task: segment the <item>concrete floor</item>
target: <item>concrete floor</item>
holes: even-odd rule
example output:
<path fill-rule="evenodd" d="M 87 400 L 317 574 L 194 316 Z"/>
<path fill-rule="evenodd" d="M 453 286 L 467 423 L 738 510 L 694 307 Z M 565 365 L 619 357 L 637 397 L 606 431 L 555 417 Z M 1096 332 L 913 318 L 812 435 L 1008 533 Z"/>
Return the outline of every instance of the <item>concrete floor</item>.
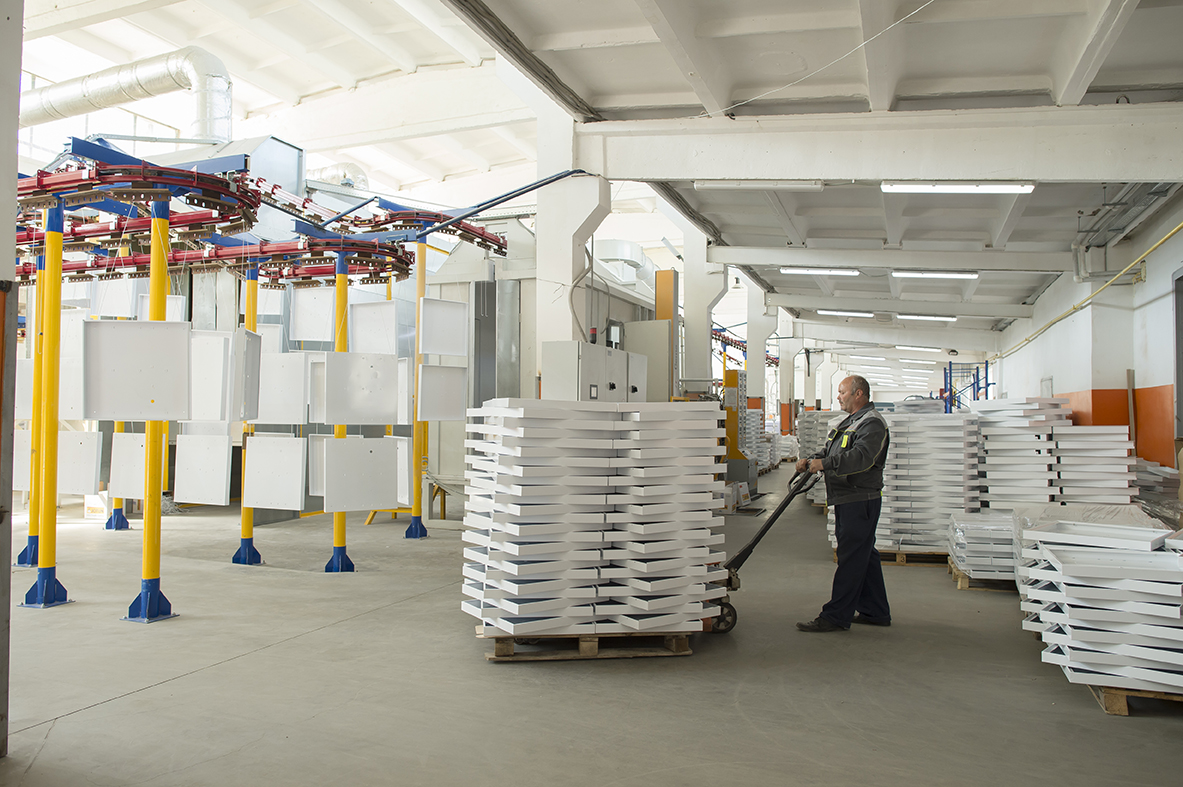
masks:
<path fill-rule="evenodd" d="M 461 544 L 456 522 L 441 523 L 424 542 L 405 541 L 404 522 L 364 526 L 351 516 L 350 552 L 359 574 L 323 575 L 330 550 L 330 520 L 322 516 L 257 529 L 257 543 L 268 565 L 249 569 L 228 563 L 238 538 L 237 510 L 197 509 L 165 520 L 162 588 L 182 617 L 147 626 L 119 621 L 139 587 L 140 532 L 104 532 L 100 525 L 73 520 L 60 526 L 59 576 L 77 603 L 50 610 L 12 609 L 11 755 L 0 762 L 0 785 L 458 785 L 466 783 L 661 787 L 665 785 L 962 784 L 1171 784 L 1179 782 L 1178 740 L 1183 733 L 1183 705 L 1131 699 L 1132 717 L 1106 717 L 1085 688 L 1069 684 L 1058 669 L 1039 662 L 1040 643 L 1022 630 L 1016 594 L 957 591 L 943 567 L 887 567 L 895 624 L 824 635 L 799 634 L 792 624 L 813 617 L 827 596 L 833 568 L 821 511 L 797 500 L 743 570 L 744 588 L 734 596 L 740 622 L 730 635 L 695 635 L 691 657 L 511 664 L 487 664 L 482 655 L 491 645 L 473 638 L 473 620 L 459 611 Z M 731 551 L 754 532 L 762 517 L 729 518 Z M 760 480 L 771 511 L 788 475 L 783 470 Z M 13 597 L 22 597 L 34 578 L 30 570 L 13 570 Z"/>

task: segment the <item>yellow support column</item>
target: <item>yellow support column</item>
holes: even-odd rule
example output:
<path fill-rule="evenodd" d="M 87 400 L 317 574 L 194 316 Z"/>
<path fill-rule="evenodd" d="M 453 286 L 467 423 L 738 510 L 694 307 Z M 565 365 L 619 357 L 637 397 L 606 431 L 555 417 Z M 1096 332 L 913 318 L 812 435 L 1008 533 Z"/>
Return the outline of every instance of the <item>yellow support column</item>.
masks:
<path fill-rule="evenodd" d="M 412 507 L 411 522 L 405 533 L 405 538 L 426 538 L 427 534 L 422 517 L 423 508 L 422 481 L 423 471 L 426 464 L 427 444 L 427 423 L 419 420 L 419 409 L 418 392 L 420 369 L 424 357 L 418 352 L 420 333 L 422 328 L 420 316 L 421 304 L 426 292 L 427 243 L 421 239 L 416 246 L 415 276 L 416 286 L 416 329 L 415 340 L 416 344 L 413 380 L 413 447 L 412 470 Z"/>
<path fill-rule="evenodd" d="M 345 252 L 337 252 L 337 259 L 335 269 L 335 333 L 334 352 L 347 352 L 348 267 Z M 354 565 L 348 556 L 346 550 L 346 512 L 334 512 L 333 517 L 333 555 L 325 567 L 325 573 L 350 572 L 354 571 Z M 334 439 L 346 439 L 346 425 L 334 425 Z"/>
<path fill-rule="evenodd" d="M 253 509 L 243 505 L 241 511 L 240 547 L 232 558 L 232 563 L 244 565 L 257 565 L 262 563 L 261 556 L 253 544 Z M 244 320 L 246 329 L 257 333 L 258 299 L 258 265 L 254 265 L 248 270 L 246 283 Z M 247 442 L 253 428 L 244 422 L 243 427 L 241 456 L 242 484 L 245 492 Z M 245 493 L 241 499 L 245 500 Z"/>
<path fill-rule="evenodd" d="M 31 455 L 30 460 L 30 493 L 28 509 L 28 539 L 26 547 L 19 555 L 15 565 L 19 567 L 34 567 L 38 566 L 40 479 L 39 475 L 42 434 L 41 404 L 42 400 L 42 344 L 41 329 L 43 306 L 45 255 L 40 253 L 37 258 L 37 272 L 34 295 L 34 326 L 26 325 L 26 342 L 33 341 L 33 359 L 32 414 L 30 426 Z M 43 227 L 48 222 L 43 211 Z"/>
<path fill-rule="evenodd" d="M 112 530 L 126 530 L 130 528 L 124 509 L 124 500 L 121 498 L 113 498 L 112 503 L 112 513 L 105 526 L 105 529 Z M 119 434 L 125 432 L 125 423 L 117 420 L 114 424 L 114 433 Z"/>
<path fill-rule="evenodd" d="M 42 352 L 41 367 L 42 396 L 40 402 L 34 401 L 34 408 L 41 408 L 40 427 L 42 434 L 40 449 L 38 497 L 39 513 L 38 573 L 36 581 L 26 594 L 24 606 L 43 608 L 68 603 L 67 591 L 56 577 L 57 470 L 59 407 L 61 300 L 64 213 L 60 203 L 44 212 L 45 248 L 45 268 L 38 277 L 42 291 L 41 309 L 37 316 L 40 324 Z"/>
<path fill-rule="evenodd" d="M 126 620 L 147 623 L 172 617 L 171 605 L 160 589 L 161 507 L 163 489 L 163 473 L 162 462 L 165 425 L 163 421 L 147 421 L 146 426 L 146 477 L 144 497 L 141 592 L 130 605 Z M 151 244 L 149 290 L 149 321 L 165 321 L 169 286 L 168 271 L 169 236 L 169 203 L 165 201 L 151 202 Z"/>

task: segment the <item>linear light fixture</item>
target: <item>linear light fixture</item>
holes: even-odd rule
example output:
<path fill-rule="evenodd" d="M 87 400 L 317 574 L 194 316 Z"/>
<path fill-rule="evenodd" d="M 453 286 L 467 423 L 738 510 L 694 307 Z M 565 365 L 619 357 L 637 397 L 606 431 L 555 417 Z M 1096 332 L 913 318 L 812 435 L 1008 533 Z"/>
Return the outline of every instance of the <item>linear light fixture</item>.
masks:
<path fill-rule="evenodd" d="M 881 387 L 902 387 L 897 384 L 893 383 L 880 382 L 876 384 Z"/>
<path fill-rule="evenodd" d="M 839 311 L 817 309 L 816 312 L 818 315 L 829 316 L 847 317 L 868 318 L 873 318 L 875 314 L 867 312 Z"/>
<path fill-rule="evenodd" d="M 896 318 L 903 320 L 919 320 L 926 321 L 949 322 L 955 322 L 958 318 L 950 316 L 928 315 L 898 314 Z"/>
<path fill-rule="evenodd" d="M 937 361 L 905 358 L 900 359 L 901 363 L 923 364 L 930 365 L 934 365 L 938 363 Z"/>
<path fill-rule="evenodd" d="M 766 191 L 819 192 L 824 189 L 824 182 L 820 180 L 772 180 L 744 179 L 742 180 L 695 180 L 693 184 L 695 190 L 743 190 Z"/>
<path fill-rule="evenodd" d="M 782 267 L 778 270 L 781 274 L 792 275 L 836 276 L 856 276 L 860 275 L 860 270 L 851 268 L 841 269 L 832 269 L 789 267 Z"/>
<path fill-rule="evenodd" d="M 854 355 L 851 355 L 850 358 L 853 359 L 866 360 L 881 361 L 885 361 L 886 357 Z"/>
<path fill-rule="evenodd" d="M 912 372 L 917 373 L 932 374 L 936 370 L 930 369 L 921 369 L 915 368 L 903 367 L 902 372 Z"/>
<path fill-rule="evenodd" d="M 896 345 L 895 349 L 907 351 L 939 352 L 942 350 L 940 348 L 916 346 L 900 345 Z"/>
<path fill-rule="evenodd" d="M 1034 190 L 1036 184 L 1016 182 L 991 182 L 969 183 L 905 181 L 903 182 L 881 182 L 881 190 L 885 193 L 955 194 L 1028 194 Z"/>
<path fill-rule="evenodd" d="M 886 371 L 890 371 L 890 367 L 886 366 L 863 365 L 858 368 L 865 370 Z"/>
<path fill-rule="evenodd" d="M 980 275 L 976 272 L 930 271 L 921 271 L 893 270 L 890 275 L 894 278 L 916 278 L 977 280 Z"/>

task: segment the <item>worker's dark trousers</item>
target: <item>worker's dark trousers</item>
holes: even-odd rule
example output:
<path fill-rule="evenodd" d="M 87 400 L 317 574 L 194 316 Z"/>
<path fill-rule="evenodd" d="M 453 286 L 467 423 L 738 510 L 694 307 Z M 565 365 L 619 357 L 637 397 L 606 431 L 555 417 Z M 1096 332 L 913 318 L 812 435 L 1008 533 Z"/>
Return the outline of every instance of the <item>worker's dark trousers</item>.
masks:
<path fill-rule="evenodd" d="M 831 600 L 823 606 L 821 616 L 830 622 L 844 628 L 849 628 L 856 611 L 867 618 L 878 621 L 890 621 L 890 612 L 879 554 L 874 547 L 876 528 L 882 501 L 877 498 L 872 500 L 851 502 L 835 506 L 837 549 L 837 568 L 834 576 Z"/>

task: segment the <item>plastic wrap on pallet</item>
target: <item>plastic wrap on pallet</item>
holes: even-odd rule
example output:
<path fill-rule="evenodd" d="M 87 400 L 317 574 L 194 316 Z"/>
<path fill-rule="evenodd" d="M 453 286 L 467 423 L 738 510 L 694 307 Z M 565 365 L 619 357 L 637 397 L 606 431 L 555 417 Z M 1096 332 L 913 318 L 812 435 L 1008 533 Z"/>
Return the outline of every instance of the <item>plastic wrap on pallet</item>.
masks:
<path fill-rule="evenodd" d="M 1177 496 L 1148 492 L 1142 492 L 1138 499 L 1141 508 L 1149 515 L 1169 526 L 1176 528 L 1180 527 L 1181 517 L 1183 513 L 1183 501 L 1179 500 Z"/>

